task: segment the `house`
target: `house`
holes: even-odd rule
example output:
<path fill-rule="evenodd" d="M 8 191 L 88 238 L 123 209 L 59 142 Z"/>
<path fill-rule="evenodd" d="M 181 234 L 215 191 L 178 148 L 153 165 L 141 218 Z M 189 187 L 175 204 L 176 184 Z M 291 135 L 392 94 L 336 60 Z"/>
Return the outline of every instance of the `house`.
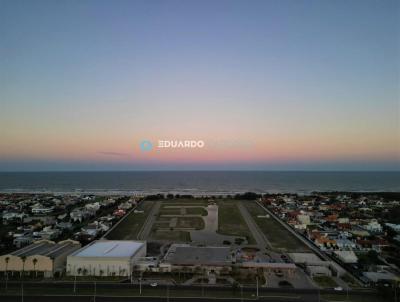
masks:
<path fill-rule="evenodd" d="M 338 258 L 338 259 L 344 263 L 356 263 L 358 262 L 358 258 L 357 257 L 353 251 L 334 251 L 334 253 Z"/>
<path fill-rule="evenodd" d="M 48 207 L 41 205 L 43 204 L 37 203 L 31 207 L 31 210 L 32 214 L 36 215 L 47 214 L 52 213 L 54 211 L 54 207 Z"/>
<path fill-rule="evenodd" d="M 364 225 L 364 228 L 368 231 L 372 233 L 378 233 L 382 232 L 382 227 L 380 223 L 375 219 L 373 219 L 366 225 Z"/>

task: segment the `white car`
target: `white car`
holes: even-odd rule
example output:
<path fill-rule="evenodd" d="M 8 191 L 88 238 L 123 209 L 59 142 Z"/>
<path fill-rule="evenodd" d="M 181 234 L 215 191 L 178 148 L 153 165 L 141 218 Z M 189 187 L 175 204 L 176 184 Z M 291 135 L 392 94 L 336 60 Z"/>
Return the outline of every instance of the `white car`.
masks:
<path fill-rule="evenodd" d="M 150 283 L 150 286 L 153 287 L 157 287 L 158 285 L 158 283 L 157 282 L 154 282 Z"/>
<path fill-rule="evenodd" d="M 343 288 L 341 287 L 335 287 L 334 290 L 337 291 L 343 291 Z"/>

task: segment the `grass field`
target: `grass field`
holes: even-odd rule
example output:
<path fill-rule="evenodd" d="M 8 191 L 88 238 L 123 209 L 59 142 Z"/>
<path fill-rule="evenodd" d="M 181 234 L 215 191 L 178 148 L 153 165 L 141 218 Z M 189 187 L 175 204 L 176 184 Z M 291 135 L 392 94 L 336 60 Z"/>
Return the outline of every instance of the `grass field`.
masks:
<path fill-rule="evenodd" d="M 267 238 L 273 247 L 278 250 L 282 250 L 290 252 L 294 252 L 309 251 L 309 250 L 304 244 L 281 225 L 272 217 L 268 218 L 258 218 L 257 216 L 266 214 L 264 210 L 257 204 L 254 202 L 251 201 L 243 203 L 255 221 Z"/>
<path fill-rule="evenodd" d="M 320 287 L 325 288 L 333 288 L 337 286 L 337 284 L 331 277 L 327 276 L 316 276 L 314 277 L 313 278 L 314 282 L 318 284 Z"/>
<path fill-rule="evenodd" d="M 187 208 L 186 210 L 186 214 L 191 215 L 196 215 L 207 216 L 208 211 L 203 208 Z"/>
<path fill-rule="evenodd" d="M 147 218 L 148 215 L 154 203 L 150 201 L 144 201 L 138 206 L 137 210 L 143 210 L 145 213 L 136 213 L 132 212 L 120 222 L 118 226 L 109 233 L 106 238 L 110 240 L 132 240 L 137 239 L 138 234 Z"/>
<path fill-rule="evenodd" d="M 157 230 L 153 229 L 149 237 L 153 240 L 162 240 L 180 242 L 190 242 L 190 233 L 186 231 L 166 230 Z"/>
<path fill-rule="evenodd" d="M 163 206 L 170 206 L 168 205 L 175 206 L 185 206 L 192 205 L 207 206 L 209 203 L 210 202 L 206 199 L 170 199 L 172 200 L 167 200 L 163 201 Z"/>
<path fill-rule="evenodd" d="M 225 235 L 229 235 L 246 237 L 249 243 L 249 244 L 253 244 L 256 242 L 251 234 L 249 229 L 237 206 L 237 202 L 232 200 L 228 200 L 226 201 L 218 201 L 218 207 L 219 205 L 218 214 L 218 233 Z"/>
<path fill-rule="evenodd" d="M 181 213 L 180 209 L 178 208 L 168 208 L 162 207 L 159 212 L 160 217 L 162 215 L 180 215 Z"/>
<path fill-rule="evenodd" d="M 180 228 L 193 228 L 197 230 L 200 230 L 204 228 L 204 222 L 202 218 L 198 217 L 180 217 L 178 218 L 177 227 Z"/>

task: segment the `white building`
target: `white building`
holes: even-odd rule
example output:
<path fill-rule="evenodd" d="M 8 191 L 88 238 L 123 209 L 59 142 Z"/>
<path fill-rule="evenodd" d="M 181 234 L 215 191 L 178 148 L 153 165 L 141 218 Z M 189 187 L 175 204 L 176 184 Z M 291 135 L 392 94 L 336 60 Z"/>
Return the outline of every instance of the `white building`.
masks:
<path fill-rule="evenodd" d="M 36 203 L 38 204 L 33 205 L 31 209 L 32 213 L 35 214 L 47 214 L 53 212 L 54 208 L 52 207 L 46 207 L 40 204 L 40 203 Z"/>
<path fill-rule="evenodd" d="M 305 214 L 300 214 L 302 215 L 297 215 L 297 218 L 298 222 L 304 225 L 309 225 L 310 223 L 310 216 Z"/>
<path fill-rule="evenodd" d="M 342 262 L 347 263 L 356 263 L 358 262 L 358 258 L 357 257 L 353 251 L 334 251 L 334 252 L 336 255 Z"/>
<path fill-rule="evenodd" d="M 67 274 L 72 276 L 79 275 L 104 276 L 129 276 L 132 272 L 133 267 L 137 261 L 139 259 L 146 256 L 146 242 L 136 241 L 114 240 L 98 240 L 93 242 L 67 257 Z"/>
<path fill-rule="evenodd" d="M 382 232 L 382 227 L 380 223 L 375 219 L 372 219 L 368 224 L 363 227 L 368 231 L 369 231 L 373 233 L 378 233 Z"/>

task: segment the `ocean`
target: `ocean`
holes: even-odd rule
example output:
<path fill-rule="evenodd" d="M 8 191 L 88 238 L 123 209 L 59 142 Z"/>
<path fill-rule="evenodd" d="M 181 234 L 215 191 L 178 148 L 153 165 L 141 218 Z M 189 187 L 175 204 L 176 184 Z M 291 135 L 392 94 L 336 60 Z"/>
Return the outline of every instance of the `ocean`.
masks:
<path fill-rule="evenodd" d="M 260 193 L 294 193 L 305 194 L 315 191 L 341 191 L 364 192 L 400 192 L 400 172 L 302 172 L 252 171 L 136 171 L 134 172 L 0 172 L 0 192 L 22 192 L 45 193 L 49 192 L 60 193 L 130 194 L 174 193 L 198 195 L 222 195 L 238 193 L 249 191 Z"/>

